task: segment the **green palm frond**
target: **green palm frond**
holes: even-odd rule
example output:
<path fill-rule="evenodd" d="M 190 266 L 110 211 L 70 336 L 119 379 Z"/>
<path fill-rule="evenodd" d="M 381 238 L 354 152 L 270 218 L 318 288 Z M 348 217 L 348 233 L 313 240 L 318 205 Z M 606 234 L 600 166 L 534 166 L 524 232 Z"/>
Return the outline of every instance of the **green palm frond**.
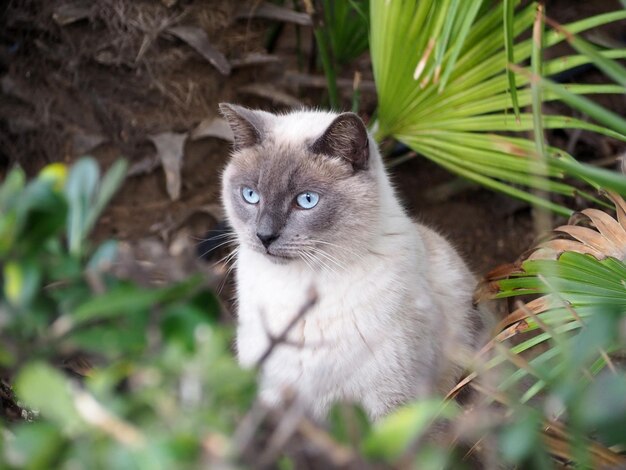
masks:
<path fill-rule="evenodd" d="M 607 193 L 615 206 L 616 218 L 597 209 L 587 209 L 574 215 L 569 224 L 556 228 L 554 237 L 542 243 L 521 262 L 498 268 L 488 275 L 476 295 L 476 300 L 499 299 L 516 300 L 514 310 L 500 321 L 494 329 L 492 338 L 478 354 L 475 370 L 452 390 L 450 397 L 469 384 L 486 398 L 500 403 L 506 407 L 513 422 L 541 410 L 534 426 L 550 455 L 591 468 L 620 468 L 626 464 L 626 457 L 597 439 L 597 434 L 611 429 L 616 417 L 596 409 L 611 409 L 624 400 L 620 395 L 613 401 L 607 396 L 607 403 L 590 407 L 606 387 L 616 387 L 625 380 L 624 373 L 613 362 L 614 354 L 624 358 L 624 341 L 619 329 L 626 317 L 626 201 L 615 193 Z M 612 374 L 599 374 L 608 366 Z M 594 432 L 594 440 L 589 439 L 591 428 Z"/>
<path fill-rule="evenodd" d="M 572 186 L 559 181 L 570 169 L 556 163 L 565 153 L 550 147 L 545 148 L 546 155 L 540 155 L 534 142 L 524 136 L 514 137 L 510 133 L 527 133 L 535 128 L 535 114 L 517 110 L 533 104 L 533 92 L 529 86 L 534 77 L 532 71 L 520 73 L 509 67 L 509 63 L 520 64 L 529 60 L 537 48 L 532 39 L 519 39 L 530 28 L 537 17 L 534 4 L 513 13 L 514 2 L 407 0 L 372 0 L 370 10 L 371 33 L 370 46 L 379 101 L 378 116 L 375 128 L 378 139 L 391 136 L 403 142 L 417 152 L 455 173 L 489 187 L 563 214 L 570 214 L 571 210 L 532 193 L 536 189 L 572 196 L 580 194 Z M 626 141 L 626 130 L 620 127 L 609 128 L 569 117 L 544 115 L 540 117 L 544 128 L 578 128 L 602 133 Z M 580 54 L 543 62 L 542 73 L 548 76 L 593 60 L 589 55 Z M 625 10 L 593 17 L 567 25 L 567 31 L 573 34 L 626 17 Z M 624 94 L 622 85 L 568 85 L 566 91 L 577 98 L 584 94 Z M 543 37 L 543 44 L 548 47 L 564 40 L 565 35 L 559 30 L 550 30 Z M 561 89 L 546 88 L 541 91 L 541 102 L 564 98 Z M 626 56 L 626 50 L 595 52 L 606 60 Z"/>
<path fill-rule="evenodd" d="M 587 370 L 589 380 L 610 363 L 609 354 L 619 347 L 618 337 L 610 335 L 584 342 L 579 340 L 594 325 L 617 325 L 626 315 L 626 202 L 614 192 L 608 195 L 616 205 L 617 219 L 597 209 L 586 209 L 572 218 L 572 224 L 561 226 L 555 230 L 556 237 L 543 243 L 522 263 L 494 273 L 489 277 L 486 290 L 492 298 L 516 298 L 529 295 L 540 296 L 527 303 L 518 302 L 518 307 L 496 326 L 494 339 L 482 350 L 481 355 L 498 348 L 498 344 L 517 336 L 519 342 L 506 351 L 517 357 L 531 352 L 532 358 L 527 361 L 528 367 L 520 367 L 499 382 L 498 391 L 507 392 L 524 378 L 528 382 L 520 398 L 523 403 L 529 401 L 549 383 L 563 380 L 564 371 L 583 368 Z M 497 354 L 485 363 L 485 370 L 491 370 L 510 360 L 506 354 Z M 545 343 L 551 343 L 549 348 L 539 348 Z M 581 350 L 581 344 L 587 344 L 586 350 Z M 529 375 L 535 377 L 528 385 Z"/>

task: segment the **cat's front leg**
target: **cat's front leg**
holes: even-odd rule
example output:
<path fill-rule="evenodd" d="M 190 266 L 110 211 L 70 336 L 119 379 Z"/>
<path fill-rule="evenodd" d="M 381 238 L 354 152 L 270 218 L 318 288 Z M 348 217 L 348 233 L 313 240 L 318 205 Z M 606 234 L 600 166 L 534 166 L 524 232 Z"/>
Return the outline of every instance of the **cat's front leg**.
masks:
<path fill-rule="evenodd" d="M 242 367 L 249 368 L 255 366 L 269 346 L 270 342 L 261 322 L 249 318 L 244 321 L 240 320 L 237 330 L 236 341 L 236 346 L 237 356 L 239 363 Z"/>

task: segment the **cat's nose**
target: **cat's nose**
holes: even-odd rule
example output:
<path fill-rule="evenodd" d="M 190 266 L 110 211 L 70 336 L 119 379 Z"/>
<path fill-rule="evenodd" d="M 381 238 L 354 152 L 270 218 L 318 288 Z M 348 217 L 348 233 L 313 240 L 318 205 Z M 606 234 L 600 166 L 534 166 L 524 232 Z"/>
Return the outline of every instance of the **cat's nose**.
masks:
<path fill-rule="evenodd" d="M 257 236 L 265 248 L 268 248 L 271 243 L 278 239 L 279 235 L 277 234 L 272 233 L 268 234 L 260 233 L 256 233 Z"/>

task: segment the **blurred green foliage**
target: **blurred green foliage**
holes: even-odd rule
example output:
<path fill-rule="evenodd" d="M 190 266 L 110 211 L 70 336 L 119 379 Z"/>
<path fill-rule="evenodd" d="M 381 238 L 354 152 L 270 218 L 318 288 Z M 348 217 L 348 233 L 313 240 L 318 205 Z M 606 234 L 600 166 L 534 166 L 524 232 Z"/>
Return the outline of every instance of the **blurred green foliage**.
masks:
<path fill-rule="evenodd" d="M 230 352 L 230 330 L 217 323 L 219 305 L 199 277 L 159 289 L 146 288 L 114 276 L 111 269 L 116 257 L 116 241 L 106 241 L 94 247 L 88 237 L 100 213 L 123 180 L 126 164 L 117 161 L 102 178 L 96 161 L 86 157 L 68 169 L 58 164 L 47 166 L 35 180 L 28 182 L 19 168 L 11 171 L 0 188 L 0 256 L 3 288 L 0 300 L 0 362 L 5 375 L 11 377 L 15 392 L 22 405 L 31 411 L 24 422 L 4 423 L 0 461 L 8 468 L 195 468 L 211 456 L 203 448 L 209 440 L 223 444 L 215 452 L 230 453 L 228 437 L 254 397 L 253 375 L 238 368 Z M 61 370 L 68 358 L 85 354 L 98 364 L 80 380 Z"/>
<path fill-rule="evenodd" d="M 367 50 L 369 45 L 369 0 L 322 0 L 321 5 L 321 12 L 314 13 L 314 32 L 320 60 L 327 80 L 329 105 L 331 109 L 340 110 L 341 104 L 336 79 L 342 68 L 350 64 Z M 353 100 L 352 111 L 357 112 L 359 105 L 359 99 L 358 90 L 353 90 Z"/>
<path fill-rule="evenodd" d="M 536 460 L 543 453 L 542 462 L 548 462 L 546 449 L 540 446 L 543 425 L 550 421 L 565 422 L 574 447 L 571 451 L 572 460 L 590 463 L 594 457 L 589 438 L 593 437 L 607 447 L 623 449 L 626 444 L 626 410 L 623 393 L 626 377 L 621 359 L 626 348 L 626 263 L 611 257 L 599 260 L 590 255 L 570 251 L 562 253 L 557 259 L 525 260 L 520 270 L 497 282 L 497 297 L 504 298 L 541 294 L 545 296 L 525 305 L 521 303 L 509 317 L 513 320 L 494 341 L 500 343 L 495 355 L 481 366 L 483 377 L 496 377 L 493 389 L 486 393 L 498 402 L 505 395 L 511 417 L 500 438 L 501 452 L 511 463 L 534 462 L 535 468 L 552 468 L 546 464 L 539 465 Z M 514 336 L 518 341 L 510 342 Z"/>

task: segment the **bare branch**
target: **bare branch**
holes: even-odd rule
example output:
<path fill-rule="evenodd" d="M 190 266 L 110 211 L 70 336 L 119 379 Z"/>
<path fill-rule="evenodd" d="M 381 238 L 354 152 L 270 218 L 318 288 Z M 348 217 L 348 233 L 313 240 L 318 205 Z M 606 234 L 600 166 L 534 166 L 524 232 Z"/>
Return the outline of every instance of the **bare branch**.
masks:
<path fill-rule="evenodd" d="M 318 301 L 318 295 L 313 285 L 308 289 L 307 299 L 295 316 L 290 321 L 279 335 L 275 336 L 268 334 L 269 343 L 268 346 L 264 352 L 255 363 L 255 367 L 261 367 L 267 360 L 277 346 L 287 342 L 287 338 L 292 329 L 296 326 Z"/>

